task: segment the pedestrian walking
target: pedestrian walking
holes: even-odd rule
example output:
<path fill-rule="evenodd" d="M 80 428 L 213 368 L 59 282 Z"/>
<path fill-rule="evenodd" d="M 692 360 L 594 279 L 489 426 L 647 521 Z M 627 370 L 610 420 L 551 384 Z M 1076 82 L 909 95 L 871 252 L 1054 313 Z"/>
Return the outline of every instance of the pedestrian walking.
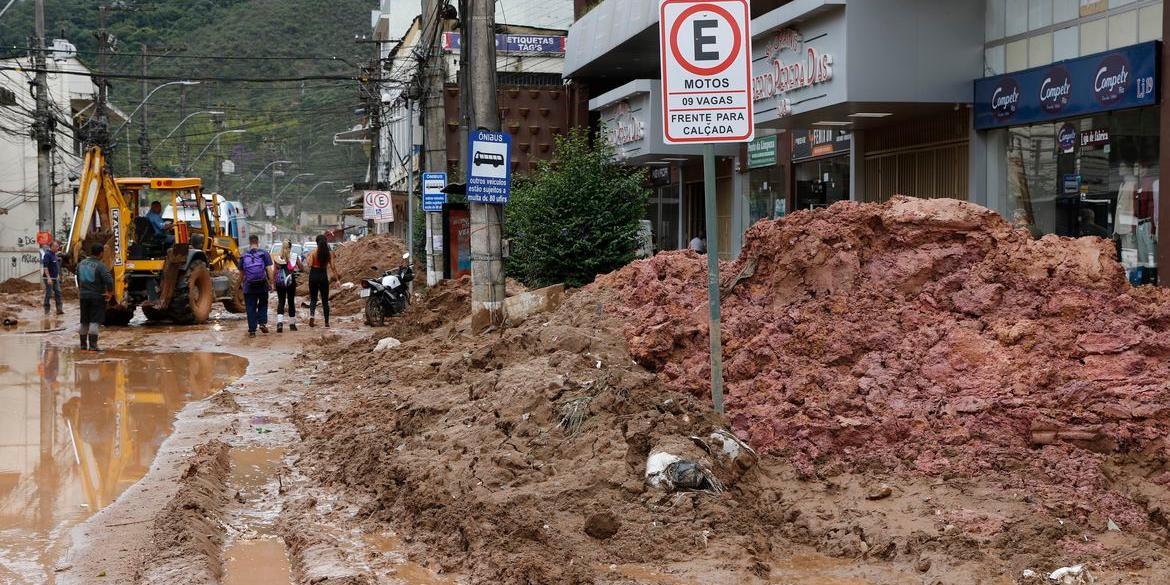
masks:
<path fill-rule="evenodd" d="M 42 279 L 44 286 L 44 298 L 43 307 L 45 316 L 50 314 L 50 301 L 55 298 L 56 312 L 59 316 L 64 314 L 62 296 L 60 285 L 60 259 L 58 255 L 59 245 L 55 240 L 46 247 L 41 259 L 42 267 Z"/>
<path fill-rule="evenodd" d="M 101 352 L 98 346 L 99 327 L 104 321 L 106 307 L 114 292 L 113 274 L 101 260 L 104 249 L 104 244 L 96 243 L 90 247 L 90 255 L 80 262 L 77 269 L 77 282 L 79 290 L 80 318 L 79 338 L 81 351 Z"/>
<path fill-rule="evenodd" d="M 292 252 L 292 245 L 291 240 L 284 240 L 280 253 L 273 260 L 275 267 L 275 287 L 278 299 L 277 318 L 277 332 L 282 333 L 283 329 L 286 304 L 290 331 L 297 331 L 295 294 L 297 285 L 296 277 L 301 268 L 299 259 L 296 253 Z"/>
<path fill-rule="evenodd" d="M 259 247 L 259 239 L 257 235 L 250 235 L 249 240 L 249 248 L 243 255 L 240 261 L 240 268 L 243 275 L 243 287 L 248 325 L 248 331 L 249 337 L 255 337 L 257 329 L 267 334 L 268 295 L 273 281 L 273 261 L 268 252 L 263 250 Z"/>
<path fill-rule="evenodd" d="M 322 235 L 318 235 L 315 240 L 318 246 L 306 257 L 305 264 L 309 266 L 310 319 L 309 323 L 310 327 L 315 327 L 315 314 L 318 298 L 320 297 L 325 327 L 329 328 L 329 285 L 330 277 L 336 281 L 340 281 L 326 237 Z"/>

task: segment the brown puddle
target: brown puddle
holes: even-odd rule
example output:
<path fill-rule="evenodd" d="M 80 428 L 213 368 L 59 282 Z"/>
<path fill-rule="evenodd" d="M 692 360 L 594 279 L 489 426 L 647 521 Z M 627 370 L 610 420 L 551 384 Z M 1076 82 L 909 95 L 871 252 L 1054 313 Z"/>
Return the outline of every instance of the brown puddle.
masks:
<path fill-rule="evenodd" d="M 227 547 L 224 556 L 225 575 L 222 581 L 222 585 L 282 585 L 291 583 L 290 563 L 285 544 L 279 537 L 263 537 L 249 540 L 237 540 Z"/>
<path fill-rule="evenodd" d="M 187 403 L 213 394 L 244 374 L 248 361 L 232 355 L 207 353 L 152 353 L 113 351 L 100 354 L 80 354 L 76 349 L 50 346 L 38 337 L 0 334 L 0 583 L 52 583 L 61 540 L 70 529 L 113 501 L 146 473 L 163 441 L 171 434 L 174 416 Z"/>
<path fill-rule="evenodd" d="M 396 585 L 456 585 L 454 580 L 437 575 L 432 571 L 421 565 L 407 560 L 401 541 L 397 536 L 389 534 L 366 535 L 365 538 L 369 545 L 391 561 L 394 568 L 394 572 L 390 582 Z"/>

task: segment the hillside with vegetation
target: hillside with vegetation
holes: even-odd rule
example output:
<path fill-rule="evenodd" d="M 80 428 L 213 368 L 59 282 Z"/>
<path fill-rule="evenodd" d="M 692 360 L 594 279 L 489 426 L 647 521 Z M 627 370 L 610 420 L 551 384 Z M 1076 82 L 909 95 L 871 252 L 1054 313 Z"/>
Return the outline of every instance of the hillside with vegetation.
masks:
<path fill-rule="evenodd" d="M 143 76 L 143 49 L 147 50 L 146 76 L 159 79 L 111 79 L 111 102 L 126 114 L 134 110 L 146 92 L 171 79 L 202 79 L 199 85 L 165 87 L 152 96 L 145 110 L 152 153 L 150 160 L 158 174 L 180 174 L 179 145 L 186 138 L 189 162 L 194 160 L 220 129 L 243 129 L 247 133 L 222 135 L 222 153 L 236 164 L 236 173 L 225 177 L 221 190 L 235 196 L 272 160 L 294 160 L 286 175 L 275 179 L 278 191 L 299 173 L 313 173 L 294 182 L 280 199 L 283 204 L 303 202 L 307 210 L 336 210 L 340 199 L 335 191 L 352 182 L 364 180 L 367 163 L 365 150 L 357 146 L 333 146 L 333 135 L 360 123 L 364 115 L 357 81 L 358 65 L 374 57 L 374 45 L 355 42 L 355 35 L 369 33 L 370 0 L 140 0 L 107 3 L 106 28 L 117 39 L 106 70 L 115 75 Z M 45 3 L 48 38 L 65 38 L 77 46 L 79 59 L 92 69 L 97 69 L 99 3 L 92 0 L 58 0 Z M 33 27 L 33 1 L 19 0 L 0 20 L 0 39 L 5 57 L 25 56 Z M 111 158 L 118 174 L 140 174 L 140 113 L 129 130 L 115 137 L 117 147 Z M 202 176 L 209 187 L 216 188 L 215 148 L 212 144 L 187 174 Z M 251 204 L 269 199 L 272 182 L 265 174 L 243 194 Z M 209 110 L 225 112 L 218 127 L 212 115 L 195 115 L 168 140 L 162 140 L 182 120 L 180 101 L 185 90 L 186 114 Z M 318 189 L 306 200 L 308 190 L 319 181 L 335 181 Z"/>

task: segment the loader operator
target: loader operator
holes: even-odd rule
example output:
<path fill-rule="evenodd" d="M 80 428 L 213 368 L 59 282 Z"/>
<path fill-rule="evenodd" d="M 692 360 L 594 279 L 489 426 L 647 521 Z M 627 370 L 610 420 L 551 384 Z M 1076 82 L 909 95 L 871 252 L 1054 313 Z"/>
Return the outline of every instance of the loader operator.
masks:
<path fill-rule="evenodd" d="M 111 271 L 101 260 L 104 250 L 104 244 L 94 243 L 90 249 L 90 256 L 81 261 L 76 272 L 79 290 L 80 310 L 80 324 L 79 333 L 81 350 L 99 352 L 98 341 L 99 325 L 104 322 L 106 306 L 114 291 L 114 284 Z"/>
<path fill-rule="evenodd" d="M 162 207 L 160 201 L 151 201 L 149 212 L 146 215 L 154 231 L 154 236 L 156 240 L 163 242 L 168 249 L 174 244 L 174 236 L 171 232 L 173 225 L 173 221 L 162 218 Z"/>

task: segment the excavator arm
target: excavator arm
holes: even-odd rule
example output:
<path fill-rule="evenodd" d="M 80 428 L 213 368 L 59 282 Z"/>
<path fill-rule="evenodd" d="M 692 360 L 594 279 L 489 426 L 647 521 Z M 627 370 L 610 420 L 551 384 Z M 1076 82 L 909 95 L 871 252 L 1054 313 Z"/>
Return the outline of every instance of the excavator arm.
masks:
<path fill-rule="evenodd" d="M 109 171 L 100 147 L 92 146 L 85 152 L 76 209 L 66 248 L 65 258 L 67 266 L 74 270 L 93 243 L 101 243 L 106 247 L 101 260 L 112 270 L 115 286 L 114 298 L 121 302 L 126 292 L 126 253 L 136 212 L 135 208 L 129 204 Z"/>

